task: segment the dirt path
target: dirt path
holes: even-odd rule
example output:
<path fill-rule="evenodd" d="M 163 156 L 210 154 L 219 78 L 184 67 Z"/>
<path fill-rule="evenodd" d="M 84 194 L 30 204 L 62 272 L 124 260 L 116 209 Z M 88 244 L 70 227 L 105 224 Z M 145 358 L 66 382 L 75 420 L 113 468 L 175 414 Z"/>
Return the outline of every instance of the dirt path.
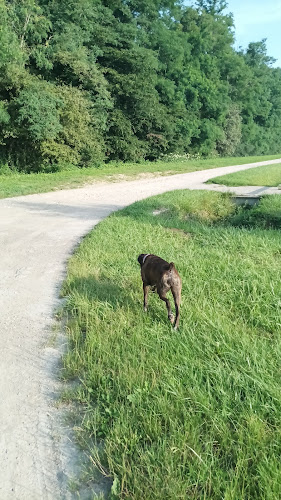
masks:
<path fill-rule="evenodd" d="M 82 188 L 1 200 L 0 205 L 0 329 L 1 341 L 0 368 L 0 500 L 38 500 L 48 499 L 55 500 L 72 498 L 66 485 L 73 472 L 73 459 L 75 449 L 69 440 L 66 427 L 61 419 L 61 411 L 56 408 L 54 396 L 57 391 L 56 373 L 60 352 L 50 344 L 52 315 L 58 303 L 58 293 L 64 274 L 67 259 L 80 238 L 111 212 L 143 198 L 170 190 L 187 188 L 191 189 L 210 188 L 201 184 L 209 179 L 224 174 L 281 161 L 275 160 L 248 165 L 234 166 L 172 176 L 115 183 L 98 183 Z M 241 187 L 232 189 L 241 192 Z"/>

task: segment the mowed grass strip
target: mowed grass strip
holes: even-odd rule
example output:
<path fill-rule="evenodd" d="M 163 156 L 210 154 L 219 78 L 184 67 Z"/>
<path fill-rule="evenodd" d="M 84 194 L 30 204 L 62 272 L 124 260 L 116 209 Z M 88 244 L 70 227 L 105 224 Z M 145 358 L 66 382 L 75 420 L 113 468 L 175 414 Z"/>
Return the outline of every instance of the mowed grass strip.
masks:
<path fill-rule="evenodd" d="M 281 163 L 277 164 L 262 166 L 245 171 L 235 173 L 217 177 L 207 182 L 211 183 L 222 184 L 228 186 L 262 186 L 275 187 L 281 185 Z"/>
<path fill-rule="evenodd" d="M 198 160 L 176 161 L 163 161 L 139 163 L 111 163 L 98 168 L 94 167 L 86 168 L 73 168 L 51 173 L 33 173 L 27 174 L 21 173 L 11 173 L 8 175 L 1 175 L 1 167 L 0 170 L 0 198 L 12 197 L 24 195 L 52 191 L 56 190 L 77 188 L 87 184 L 99 181 L 120 181 L 127 177 L 136 177 L 142 174 L 169 175 L 180 173 L 184 173 L 213 168 L 269 160 L 278 158 L 278 156 L 258 156 L 260 157 L 218 158 Z"/>
<path fill-rule="evenodd" d="M 281 219 L 281 197 L 265 198 L 257 209 L 236 209 L 226 193 L 176 191 L 139 202 L 111 216 L 97 226 L 84 240 L 69 262 L 67 278 L 63 286 L 63 294 L 67 299 L 65 309 L 69 339 L 69 350 L 64 359 L 63 375 L 68 380 L 79 378 L 80 383 L 69 397 L 78 402 L 77 423 L 80 438 L 95 463 L 100 463 L 113 482 L 112 498 L 141 500 L 186 499 L 280 499 L 281 449 L 280 415 L 281 295 L 281 235 L 277 228 Z M 156 294 L 149 293 L 149 311 L 145 314 L 142 309 L 142 287 L 137 257 L 139 253 L 154 253 L 174 262 L 182 278 L 183 288 L 180 328 L 176 333 L 167 321 L 165 305 Z"/>

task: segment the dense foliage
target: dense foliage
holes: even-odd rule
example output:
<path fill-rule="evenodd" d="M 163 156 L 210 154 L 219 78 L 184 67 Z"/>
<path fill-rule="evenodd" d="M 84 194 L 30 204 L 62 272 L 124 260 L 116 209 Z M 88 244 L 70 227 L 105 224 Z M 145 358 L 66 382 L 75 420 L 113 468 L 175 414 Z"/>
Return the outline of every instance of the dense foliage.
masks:
<path fill-rule="evenodd" d="M 105 159 L 127 160 L 155 159 L 166 153 L 216 154 L 223 155 L 275 154 L 280 152 L 281 120 L 281 68 L 272 68 L 272 59 L 267 56 L 265 41 L 250 44 L 245 51 L 236 52 L 233 47 L 234 37 L 234 25 L 231 15 L 225 15 L 225 2 L 218 0 L 198 0 L 193 7 L 184 6 L 180 0 L 55 0 L 0 0 L 0 162 L 23 170 L 54 169 L 70 164 L 79 166 L 96 165 Z"/>

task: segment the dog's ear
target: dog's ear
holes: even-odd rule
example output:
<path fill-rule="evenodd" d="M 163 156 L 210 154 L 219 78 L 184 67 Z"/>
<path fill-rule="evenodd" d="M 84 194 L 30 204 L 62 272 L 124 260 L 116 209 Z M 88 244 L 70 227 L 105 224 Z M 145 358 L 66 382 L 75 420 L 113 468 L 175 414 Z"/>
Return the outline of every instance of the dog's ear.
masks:
<path fill-rule="evenodd" d="M 173 262 L 170 262 L 169 267 L 170 272 L 174 267 L 175 267 Z"/>
<path fill-rule="evenodd" d="M 143 259 L 145 254 L 141 254 L 137 257 L 139 258 L 137 259 L 140 265 L 144 264 L 143 263 Z"/>

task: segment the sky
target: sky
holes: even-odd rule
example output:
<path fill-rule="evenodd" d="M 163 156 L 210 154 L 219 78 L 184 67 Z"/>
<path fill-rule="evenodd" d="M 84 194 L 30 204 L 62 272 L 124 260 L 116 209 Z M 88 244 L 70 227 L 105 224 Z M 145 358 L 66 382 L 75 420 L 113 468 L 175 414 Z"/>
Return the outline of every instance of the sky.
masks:
<path fill-rule="evenodd" d="M 259 41 L 264 38 L 267 38 L 267 49 L 268 55 L 277 59 L 275 66 L 281 67 L 281 0 L 228 0 L 228 11 L 232 12 L 234 16 L 236 44 L 235 45 L 236 48 L 240 46 L 246 48 L 249 42 L 254 42 Z"/>
<path fill-rule="evenodd" d="M 273 57 L 278 61 L 273 65 L 281 67 L 281 0 L 227 0 L 228 6 L 227 10 L 233 14 L 235 27 L 235 48 L 241 47 L 245 49 L 250 42 L 255 42 L 260 41 L 265 38 L 267 39 L 267 52 L 269 56 Z M 191 5 L 195 2 L 191 0 L 184 0 L 185 5 Z"/>

